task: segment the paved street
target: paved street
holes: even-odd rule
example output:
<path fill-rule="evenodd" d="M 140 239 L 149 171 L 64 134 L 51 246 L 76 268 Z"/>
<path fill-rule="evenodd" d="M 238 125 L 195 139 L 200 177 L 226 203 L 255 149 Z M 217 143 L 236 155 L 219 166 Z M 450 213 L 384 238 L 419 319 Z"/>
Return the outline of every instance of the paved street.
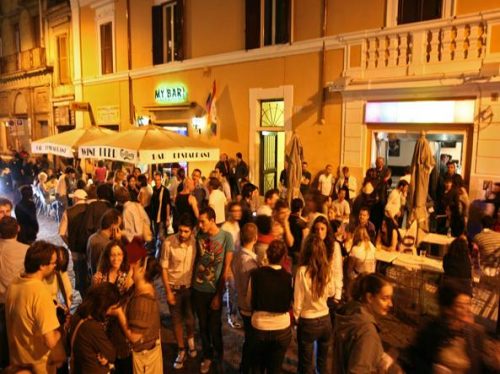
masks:
<path fill-rule="evenodd" d="M 241 355 L 241 347 L 243 339 L 243 330 L 230 328 L 223 313 L 224 363 L 224 368 L 226 373 L 237 373 Z M 381 332 L 385 344 L 389 347 L 399 348 L 405 346 L 413 334 L 414 328 L 400 321 L 392 315 L 380 322 Z M 173 333 L 171 328 L 168 310 L 163 289 L 160 282 L 158 289 L 163 322 L 162 335 L 164 363 L 164 372 L 170 372 L 173 370 L 172 365 L 176 355 L 176 346 Z M 39 216 L 40 230 L 38 239 L 44 239 L 62 245 L 62 241 L 57 234 L 57 224 L 51 219 L 44 216 Z M 287 373 L 295 373 L 297 365 L 297 344 L 295 335 L 287 352 L 284 368 Z M 179 373 L 198 373 L 201 356 L 195 359 L 188 359 L 184 369 L 178 370 Z M 198 349 L 201 350 L 201 343 L 198 338 Z"/>

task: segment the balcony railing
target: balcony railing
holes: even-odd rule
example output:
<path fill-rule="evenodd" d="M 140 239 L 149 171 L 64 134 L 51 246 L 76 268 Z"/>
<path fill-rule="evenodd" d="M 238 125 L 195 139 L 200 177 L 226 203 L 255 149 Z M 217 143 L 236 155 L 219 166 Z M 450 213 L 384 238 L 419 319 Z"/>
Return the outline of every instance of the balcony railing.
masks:
<path fill-rule="evenodd" d="M 18 72 L 23 71 L 28 71 L 38 69 L 46 66 L 46 59 L 45 48 L 38 47 L 28 50 L 22 52 L 10 55 L 0 58 L 0 75 L 9 74 Z"/>
<path fill-rule="evenodd" d="M 347 35 L 342 38 L 348 47 L 348 63 L 343 74 L 353 79 L 369 79 L 416 76 L 435 74 L 460 74 L 466 72 L 479 71 L 484 59 L 489 57 L 487 49 L 490 23 L 500 23 L 500 12 L 496 11 L 478 16 L 469 16 L 451 19 L 424 22 L 411 25 L 406 25 L 380 30 L 372 30 L 367 32 Z"/>

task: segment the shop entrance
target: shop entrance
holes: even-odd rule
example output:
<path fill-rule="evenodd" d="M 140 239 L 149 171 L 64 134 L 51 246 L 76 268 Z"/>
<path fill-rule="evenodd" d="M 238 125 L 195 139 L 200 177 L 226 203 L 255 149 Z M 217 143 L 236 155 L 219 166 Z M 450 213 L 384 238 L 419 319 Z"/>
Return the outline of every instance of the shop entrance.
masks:
<path fill-rule="evenodd" d="M 278 187 L 279 174 L 284 168 L 285 139 L 284 124 L 284 100 L 276 99 L 278 100 L 264 100 L 260 102 L 260 128 L 263 130 L 259 132 L 260 141 L 259 144 L 259 168 L 260 172 L 259 179 L 259 186 L 260 192 L 263 196 L 267 191 Z"/>
<path fill-rule="evenodd" d="M 468 162 L 470 159 L 470 144 L 467 143 L 469 128 L 467 127 L 435 130 L 416 129 L 414 128 L 404 129 L 371 128 L 370 161 L 369 168 L 373 166 L 377 157 L 383 157 L 387 166 L 391 169 L 392 173 L 393 186 L 397 185 L 400 177 L 404 175 L 405 168 L 411 165 L 415 145 L 420 135 L 421 131 L 425 131 L 425 135 L 428 140 L 436 161 L 436 170 L 446 172 L 446 160 L 452 161 L 456 164 L 457 172 L 463 176 L 464 180 L 468 180 L 470 166 Z"/>

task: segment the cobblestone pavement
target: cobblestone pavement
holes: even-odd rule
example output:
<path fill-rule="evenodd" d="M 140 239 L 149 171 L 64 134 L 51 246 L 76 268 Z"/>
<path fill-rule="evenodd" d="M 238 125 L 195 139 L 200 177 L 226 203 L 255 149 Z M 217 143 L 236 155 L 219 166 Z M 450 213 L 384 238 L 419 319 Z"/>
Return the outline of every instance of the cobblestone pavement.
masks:
<path fill-rule="evenodd" d="M 223 314 L 224 365 L 224 373 L 237 373 L 241 356 L 241 348 L 243 340 L 243 330 L 239 329 L 233 329 L 228 325 L 225 312 Z M 405 346 L 412 337 L 414 333 L 414 327 L 401 321 L 394 316 L 391 315 L 380 321 L 381 335 L 385 345 L 389 348 L 393 348 L 398 349 Z M 164 373 L 175 371 L 172 367 L 174 361 L 177 353 L 175 341 L 171 326 L 165 294 L 160 281 L 157 286 L 162 316 L 162 335 L 164 366 Z M 52 242 L 59 245 L 64 244 L 57 233 L 58 225 L 53 219 L 43 216 L 39 217 L 40 230 L 38 238 Z M 284 364 L 284 371 L 287 373 L 295 373 L 297 370 L 297 345 L 295 333 L 287 352 Z M 188 359 L 183 369 L 177 370 L 180 373 L 198 373 L 201 359 L 200 354 L 194 359 Z M 199 353 L 201 349 L 201 341 L 197 338 Z"/>

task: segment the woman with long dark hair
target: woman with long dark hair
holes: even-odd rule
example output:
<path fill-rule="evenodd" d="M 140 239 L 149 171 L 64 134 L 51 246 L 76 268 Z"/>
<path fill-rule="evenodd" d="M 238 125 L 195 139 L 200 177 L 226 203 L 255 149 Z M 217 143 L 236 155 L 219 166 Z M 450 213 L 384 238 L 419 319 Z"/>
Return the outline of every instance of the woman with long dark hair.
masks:
<path fill-rule="evenodd" d="M 107 244 L 101 256 L 98 264 L 97 271 L 93 278 L 93 284 L 99 284 L 105 282 L 116 284 L 121 294 L 124 295 L 133 283 L 130 267 L 128 260 L 127 253 L 122 247 L 120 242 L 116 241 L 112 241 Z"/>
<path fill-rule="evenodd" d="M 389 217 L 385 216 L 382 221 L 381 227 L 378 233 L 376 240 L 376 248 L 381 249 L 392 252 L 399 250 L 400 236 L 397 227 L 394 221 Z"/>
<path fill-rule="evenodd" d="M 326 254 L 331 271 L 335 289 L 334 298 L 336 302 L 341 301 L 343 285 L 343 265 L 342 250 L 339 242 L 335 239 L 335 235 L 329 221 L 324 216 L 320 215 L 313 222 L 311 233 L 316 235 L 324 242 Z M 331 304 L 334 300 L 330 300 Z"/>
<path fill-rule="evenodd" d="M 116 350 L 113 344 L 109 339 L 105 331 L 105 323 L 114 308 L 118 307 L 120 300 L 120 295 L 116 286 L 109 283 L 102 283 L 89 289 L 86 296 L 74 315 L 69 333 L 71 349 L 71 372 L 75 374 L 100 373 L 104 374 L 109 373 L 111 364 L 116 360 Z"/>
<path fill-rule="evenodd" d="M 327 358 L 330 346 L 332 328 L 327 300 L 335 293 L 332 270 L 327 257 L 325 243 L 318 235 L 313 234 L 306 239 L 301 255 L 300 265 L 297 271 L 295 279 L 293 313 L 298 326 L 297 336 L 298 342 L 298 373 L 327 373 Z M 316 356 L 314 360 L 314 343 L 317 344 Z M 314 363 L 316 361 L 316 370 Z"/>
<path fill-rule="evenodd" d="M 443 260 L 444 278 L 456 279 L 457 282 L 461 282 L 466 287 L 471 287 L 472 277 L 472 263 L 469 254 L 469 249 L 467 239 L 460 237 L 454 240 L 450 245 L 446 254 L 444 255 Z"/>
<path fill-rule="evenodd" d="M 334 342 L 335 346 L 335 366 L 337 374 L 352 373 L 367 373 L 384 372 L 395 363 L 384 351 L 375 318 L 375 316 L 386 316 L 392 306 L 393 285 L 381 275 L 364 273 L 359 275 L 353 283 L 350 291 L 351 301 L 337 311 L 336 317 Z"/>

